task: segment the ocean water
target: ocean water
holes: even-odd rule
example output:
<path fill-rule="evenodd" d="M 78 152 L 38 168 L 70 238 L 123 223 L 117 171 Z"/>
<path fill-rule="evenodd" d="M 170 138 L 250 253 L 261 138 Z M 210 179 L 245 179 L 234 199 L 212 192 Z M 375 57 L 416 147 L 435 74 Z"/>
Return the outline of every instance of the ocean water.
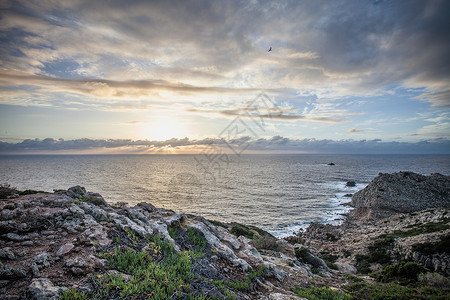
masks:
<path fill-rule="evenodd" d="M 141 202 L 149 202 L 158 207 L 162 207 L 179 212 L 198 214 L 210 219 L 228 222 L 232 221 L 261 227 L 278 236 L 286 236 L 305 228 L 312 222 L 339 223 L 349 208 L 345 203 L 351 201 L 345 194 L 352 194 L 363 188 L 380 172 L 411 171 L 427 175 L 435 172 L 450 175 L 450 156 L 412 155 L 250 155 L 234 156 L 229 160 L 216 162 L 205 168 L 206 155 L 50 155 L 46 156 L 36 155 L 34 156 L 0 156 L 0 183 L 8 183 L 22 190 L 31 189 L 50 191 L 54 189 L 66 189 L 75 185 L 85 186 L 88 191 L 99 192 L 109 203 L 126 202 L 131 205 Z M 356 187 L 346 187 L 346 181 L 356 181 Z M 336 165 L 330 166 L 330 161 Z"/>

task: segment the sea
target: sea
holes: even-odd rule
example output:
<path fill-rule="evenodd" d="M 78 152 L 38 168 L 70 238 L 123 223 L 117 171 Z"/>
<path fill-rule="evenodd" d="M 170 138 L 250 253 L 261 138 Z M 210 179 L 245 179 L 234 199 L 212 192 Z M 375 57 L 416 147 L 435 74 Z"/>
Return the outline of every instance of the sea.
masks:
<path fill-rule="evenodd" d="M 86 190 L 99 193 L 110 203 L 124 202 L 131 206 L 141 202 L 149 202 L 156 206 L 182 213 L 201 215 L 208 219 L 226 222 L 236 222 L 260 227 L 279 237 L 289 236 L 304 229 L 313 222 L 339 224 L 351 209 L 347 204 L 351 199 L 350 195 L 365 187 L 379 172 L 388 173 L 402 171 L 411 171 L 426 175 L 433 173 L 450 174 L 450 156 L 434 155 L 314 155 L 310 154 L 256 155 L 251 154 L 229 157 L 216 157 L 205 155 L 22 155 L 0 156 L 0 183 L 10 185 L 20 190 L 30 189 L 51 192 L 55 189 L 65 189 L 77 185 L 84 186 Z M 347 187 L 348 181 L 355 181 L 355 186 Z"/>

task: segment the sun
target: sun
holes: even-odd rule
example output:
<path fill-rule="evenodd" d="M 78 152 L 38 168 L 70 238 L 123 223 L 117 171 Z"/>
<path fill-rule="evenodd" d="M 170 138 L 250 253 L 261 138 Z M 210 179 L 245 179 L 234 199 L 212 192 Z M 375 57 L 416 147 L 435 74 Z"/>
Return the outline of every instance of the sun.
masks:
<path fill-rule="evenodd" d="M 189 135 L 186 127 L 175 117 L 162 116 L 153 119 L 147 123 L 141 125 L 141 130 L 140 136 L 145 139 L 163 141 L 168 140 L 174 138 L 183 138 Z"/>

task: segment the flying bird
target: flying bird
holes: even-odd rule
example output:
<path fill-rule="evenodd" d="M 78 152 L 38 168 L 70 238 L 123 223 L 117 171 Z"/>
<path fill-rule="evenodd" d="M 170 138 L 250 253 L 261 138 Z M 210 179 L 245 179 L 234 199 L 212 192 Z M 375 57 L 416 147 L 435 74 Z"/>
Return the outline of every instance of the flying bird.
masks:
<path fill-rule="evenodd" d="M 272 47 L 269 47 L 271 48 L 267 51 L 270 52 L 272 51 Z"/>

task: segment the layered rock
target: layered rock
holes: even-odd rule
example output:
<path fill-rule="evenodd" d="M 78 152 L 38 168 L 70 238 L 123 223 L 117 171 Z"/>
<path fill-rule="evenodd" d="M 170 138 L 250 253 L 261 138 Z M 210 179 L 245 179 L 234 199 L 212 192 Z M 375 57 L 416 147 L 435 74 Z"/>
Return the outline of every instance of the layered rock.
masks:
<path fill-rule="evenodd" d="M 450 208 L 450 177 L 436 173 L 426 176 L 410 172 L 397 172 L 399 173 L 385 174 L 381 173 L 370 182 L 368 186 L 354 194 L 352 197 L 351 205 L 355 208 L 351 215 L 351 220 L 360 223 L 378 219 L 400 213 L 409 213 L 432 208 Z"/>
<path fill-rule="evenodd" d="M 95 279 L 112 273 L 126 281 L 131 281 L 134 275 L 123 273 L 111 268 L 104 256 L 115 251 L 143 251 L 157 255 L 150 242 L 154 236 L 158 235 L 173 245 L 174 252 L 201 251 L 201 255 L 192 261 L 192 272 L 199 282 L 192 282 L 192 293 L 197 294 L 205 293 L 220 298 L 225 297 L 225 290 L 217 287 L 213 282 L 233 282 L 240 280 L 249 286 L 245 289 L 232 291 L 238 299 L 282 299 L 282 294 L 289 299 L 296 299 L 290 291 L 291 287 L 316 276 L 311 273 L 311 267 L 298 261 L 294 254 L 294 247 L 284 241 L 279 241 L 269 234 L 256 228 L 240 226 L 250 231 L 255 240 L 231 234 L 232 224 L 213 223 L 199 216 L 180 214 L 168 210 L 157 208 L 148 203 L 141 203 L 133 207 L 113 208 L 99 194 L 87 192 L 83 187 L 76 186 L 66 191 L 30 194 L 12 199 L 0 200 L 0 292 L 5 299 L 54 299 L 70 288 L 84 292 L 88 297 L 94 295 L 98 288 Z M 188 239 L 188 232 L 191 228 L 205 240 L 205 246 L 201 250 Z M 250 270 L 257 270 L 260 266 L 264 266 L 264 276 L 246 280 Z M 278 250 L 263 249 L 266 246 L 255 247 L 256 240 L 261 245 L 270 245 Z M 183 299 L 188 296 L 181 291 L 177 298 Z M 327 281 L 326 276 L 318 281 Z M 266 238 L 271 243 L 263 243 Z M 301 279 L 299 274 L 307 276 Z"/>

